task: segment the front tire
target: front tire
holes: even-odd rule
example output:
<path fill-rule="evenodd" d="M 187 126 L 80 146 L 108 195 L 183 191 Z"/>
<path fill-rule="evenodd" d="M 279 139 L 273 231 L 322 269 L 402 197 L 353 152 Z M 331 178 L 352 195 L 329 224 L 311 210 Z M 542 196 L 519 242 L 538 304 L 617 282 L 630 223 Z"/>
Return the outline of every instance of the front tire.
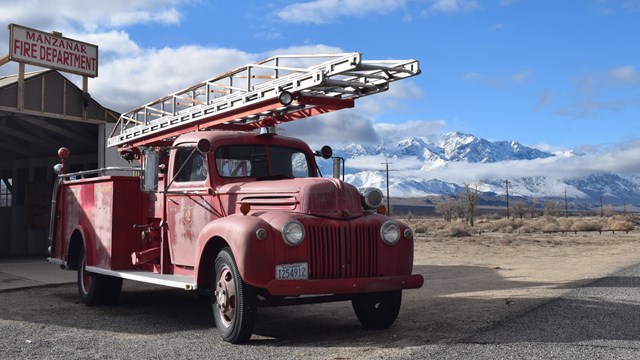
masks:
<path fill-rule="evenodd" d="M 212 308 L 216 326 L 223 340 L 235 344 L 245 342 L 251 337 L 255 323 L 256 313 L 256 295 L 254 289 L 243 281 L 241 277 L 230 249 L 226 247 L 218 255 L 215 262 L 214 273 L 215 284 L 214 285 L 214 293 L 212 297 Z"/>
<path fill-rule="evenodd" d="M 77 274 L 77 282 L 79 295 L 83 303 L 89 306 L 98 305 L 111 305 L 116 303 L 121 292 L 122 284 L 122 279 L 108 276 L 96 275 L 90 274 L 86 269 L 86 259 L 84 246 L 80 251 L 80 259 Z"/>
<path fill-rule="evenodd" d="M 402 297 L 402 293 L 399 289 L 398 291 L 360 294 L 352 299 L 352 305 L 356 315 L 364 327 L 374 329 L 384 329 L 390 327 L 395 321 L 399 313 Z"/>

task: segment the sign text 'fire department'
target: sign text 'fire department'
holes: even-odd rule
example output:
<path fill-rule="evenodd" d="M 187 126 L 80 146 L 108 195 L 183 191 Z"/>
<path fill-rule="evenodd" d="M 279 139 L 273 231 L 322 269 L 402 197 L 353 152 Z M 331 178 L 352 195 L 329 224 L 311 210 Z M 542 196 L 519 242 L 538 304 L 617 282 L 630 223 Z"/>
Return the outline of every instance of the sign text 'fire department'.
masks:
<path fill-rule="evenodd" d="M 27 63 L 33 65 L 56 69 L 85 76 L 94 77 L 98 76 L 98 46 L 63 37 L 56 34 L 47 33 L 14 24 L 10 24 L 10 53 L 9 51 L 10 60 Z"/>

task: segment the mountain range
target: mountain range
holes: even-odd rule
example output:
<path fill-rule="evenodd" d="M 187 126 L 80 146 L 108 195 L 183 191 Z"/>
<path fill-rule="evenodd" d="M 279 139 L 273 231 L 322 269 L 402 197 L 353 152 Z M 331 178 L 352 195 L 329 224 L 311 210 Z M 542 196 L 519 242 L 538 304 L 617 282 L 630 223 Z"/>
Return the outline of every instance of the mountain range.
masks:
<path fill-rule="evenodd" d="M 508 188 L 509 195 L 527 200 L 568 199 L 573 203 L 586 207 L 600 206 L 602 200 L 611 206 L 627 205 L 640 207 L 640 173 L 616 174 L 593 168 L 588 155 L 570 150 L 550 152 L 523 145 L 515 141 L 493 141 L 458 132 L 451 132 L 436 135 L 424 136 L 385 137 L 377 144 L 351 144 L 334 150 L 334 156 L 345 158 L 345 181 L 359 187 L 371 187 L 386 188 L 386 167 L 389 167 L 389 190 L 392 198 L 412 198 L 443 195 L 455 196 L 467 185 L 478 189 L 485 199 L 505 197 Z M 332 174 L 332 169 L 330 161 L 319 161 L 322 174 Z"/>

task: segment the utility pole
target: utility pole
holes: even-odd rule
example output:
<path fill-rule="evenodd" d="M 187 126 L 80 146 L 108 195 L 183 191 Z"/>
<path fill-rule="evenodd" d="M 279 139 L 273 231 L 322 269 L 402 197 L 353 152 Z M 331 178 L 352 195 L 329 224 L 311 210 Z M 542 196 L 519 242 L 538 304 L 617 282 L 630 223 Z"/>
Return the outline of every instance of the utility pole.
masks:
<path fill-rule="evenodd" d="M 389 189 L 389 165 L 393 163 L 388 163 L 388 159 L 385 158 L 385 163 L 380 163 L 385 165 L 386 167 L 386 188 L 387 208 L 387 216 L 391 216 L 390 198 Z"/>
<path fill-rule="evenodd" d="M 508 179 L 505 180 L 506 194 L 506 206 L 507 212 L 506 210 L 507 215 L 507 219 L 511 218 L 510 217 L 509 200 L 509 183 Z"/>
<path fill-rule="evenodd" d="M 567 192 L 566 187 L 564 191 L 565 208 L 565 217 L 568 217 L 568 207 L 567 196 Z"/>
<path fill-rule="evenodd" d="M 627 215 L 626 206 L 626 200 L 623 200 L 623 209 L 625 217 Z"/>
<path fill-rule="evenodd" d="M 603 206 L 603 198 L 601 194 L 600 197 L 600 216 L 603 217 L 604 217 Z"/>

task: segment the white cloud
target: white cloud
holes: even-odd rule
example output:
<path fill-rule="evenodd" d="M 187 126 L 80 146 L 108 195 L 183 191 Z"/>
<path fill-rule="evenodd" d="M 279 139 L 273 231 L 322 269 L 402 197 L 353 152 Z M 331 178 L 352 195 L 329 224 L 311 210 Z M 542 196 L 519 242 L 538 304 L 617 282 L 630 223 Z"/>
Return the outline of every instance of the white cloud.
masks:
<path fill-rule="evenodd" d="M 556 109 L 554 113 L 559 116 L 564 116 L 582 118 L 593 116 L 595 114 L 605 112 L 617 112 L 622 110 L 631 105 L 637 104 L 637 100 L 595 100 L 589 99 L 575 102 L 575 103 Z"/>
<path fill-rule="evenodd" d="M 511 75 L 510 78 L 511 82 L 515 84 L 522 84 L 528 82 L 529 80 L 532 76 L 532 72 L 530 71 L 522 71 Z"/>
<path fill-rule="evenodd" d="M 100 76 L 90 83 L 91 93 L 103 105 L 118 111 L 125 111 L 164 96 L 175 92 L 237 67 L 256 61 L 255 55 L 233 49 L 209 48 L 198 46 L 183 46 L 178 48 L 172 48 L 141 50 L 137 56 L 121 57 L 101 66 L 100 70 Z M 203 69 L 203 71 L 193 71 L 193 69 Z"/>
<path fill-rule="evenodd" d="M 378 137 L 369 118 L 358 111 L 352 110 L 344 110 L 299 120 L 281 125 L 284 135 L 301 138 L 313 148 L 319 149 L 322 145 L 330 144 L 333 147 L 346 144 L 355 143 L 374 143 L 378 141 Z"/>
<path fill-rule="evenodd" d="M 129 34 L 123 31 L 109 31 L 109 32 L 85 34 L 75 34 L 71 33 L 66 36 L 93 44 L 99 44 L 99 49 L 101 54 L 110 53 L 120 56 L 136 56 L 141 50 L 138 44 L 129 38 Z M 105 60 L 105 59 L 101 57 L 101 62 Z"/>
<path fill-rule="evenodd" d="M 24 0 L 17 2 L 4 2 L 0 14 L 0 23 L 15 23 L 48 31 L 54 30 L 64 32 L 70 31 L 79 27 L 86 32 L 94 32 L 99 29 L 120 27 L 144 23 L 177 24 L 180 20 L 180 13 L 177 9 L 181 4 L 189 1 L 163 0 L 116 0 L 88 2 L 84 0 L 51 1 L 47 0 Z"/>
<path fill-rule="evenodd" d="M 640 72 L 636 70 L 633 66 L 629 65 L 617 67 L 608 72 L 609 77 L 617 82 L 628 84 L 640 84 Z"/>
<path fill-rule="evenodd" d="M 381 123 L 375 124 L 375 129 L 381 138 L 397 140 L 405 137 L 414 136 L 427 136 L 442 131 L 446 126 L 446 122 L 443 120 L 411 120 L 401 123 Z"/>
<path fill-rule="evenodd" d="M 496 87 L 507 87 L 517 85 L 521 85 L 526 83 L 530 80 L 533 74 L 530 70 L 524 70 L 511 74 L 498 76 L 488 75 L 476 72 L 469 72 L 463 75 L 463 79 L 469 81 L 473 81 L 481 83 L 489 86 Z"/>
<path fill-rule="evenodd" d="M 139 24 L 154 24 L 171 25 L 179 23 L 181 16 L 178 6 L 195 0 L 123 0 L 95 1 L 90 4 L 83 0 L 50 1 L 46 0 L 24 0 L 17 2 L 3 2 L 0 14 L 0 24 L 14 23 L 48 32 L 53 31 L 62 32 L 64 36 L 99 45 L 101 55 L 101 67 L 108 62 L 113 54 L 136 56 L 140 50 L 138 46 L 122 28 Z M 8 39 L 8 31 L 6 26 L 0 26 L 0 39 Z M 0 41 L 0 53 L 5 55 L 8 51 L 8 44 L 4 41 Z M 13 66 L 0 68 L 0 74 L 5 74 L 15 71 Z"/>
<path fill-rule="evenodd" d="M 378 171 L 386 170 L 386 163 L 389 162 L 389 167 L 395 171 L 400 171 L 403 173 L 412 173 L 420 169 L 424 163 L 415 157 L 393 158 L 387 158 L 381 155 L 376 156 L 363 156 L 348 160 L 348 167 L 354 169 L 365 171 L 369 170 Z"/>
<path fill-rule="evenodd" d="M 341 17 L 349 16 L 362 17 L 372 13 L 384 14 L 394 11 L 405 6 L 407 0 L 317 0 L 308 2 L 290 4 L 280 11 L 276 12 L 276 16 L 282 21 L 294 23 L 313 23 L 317 24 L 330 23 Z"/>
<path fill-rule="evenodd" d="M 432 0 L 428 10 L 429 13 L 447 13 L 468 12 L 480 8 L 476 1 L 468 0 Z"/>
<path fill-rule="evenodd" d="M 435 178 L 459 183 L 463 181 L 492 180 L 498 178 L 513 178 L 544 177 L 552 179 L 565 179 L 582 177 L 594 174 L 606 173 L 625 174 L 631 174 L 640 172 L 640 142 L 638 141 L 605 153 L 579 156 L 559 156 L 542 159 L 505 161 L 494 163 L 472 163 L 450 162 L 445 165 L 430 166 L 430 164 L 423 164 L 425 170 L 417 167 L 418 161 L 411 158 L 400 160 L 394 159 L 389 161 L 399 164 L 394 168 L 398 171 L 394 176 L 427 180 Z M 378 169 L 379 158 L 370 158 L 368 163 L 363 161 L 357 163 L 358 167 L 364 169 Z M 354 164 L 350 161 L 348 166 L 353 168 Z"/>
<path fill-rule="evenodd" d="M 537 102 L 533 109 L 533 111 L 539 111 L 553 103 L 555 100 L 555 96 L 549 91 L 543 91 L 538 94 L 537 95 Z"/>
<path fill-rule="evenodd" d="M 495 23 L 491 28 L 491 30 L 493 30 L 497 31 L 505 29 L 507 26 L 503 23 Z"/>

